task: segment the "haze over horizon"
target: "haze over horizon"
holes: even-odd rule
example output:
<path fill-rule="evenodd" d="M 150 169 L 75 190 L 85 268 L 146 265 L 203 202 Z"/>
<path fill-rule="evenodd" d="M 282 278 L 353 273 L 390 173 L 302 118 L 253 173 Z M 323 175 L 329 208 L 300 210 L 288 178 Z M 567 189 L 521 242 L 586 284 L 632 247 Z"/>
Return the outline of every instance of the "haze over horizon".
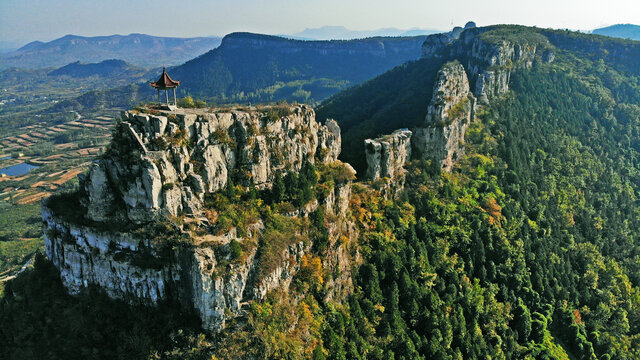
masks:
<path fill-rule="evenodd" d="M 415 28 L 448 30 L 472 20 L 480 26 L 509 23 L 543 27 L 589 30 L 618 23 L 640 23 L 640 3 L 633 0 L 612 0 L 607 2 L 587 0 L 576 6 L 574 1 L 543 0 L 536 2 L 519 3 L 502 0 L 476 1 L 465 0 L 455 4 L 431 1 L 411 0 L 400 0 L 393 3 L 380 0 L 357 0 L 348 2 L 335 0 L 298 2 L 291 0 L 257 0 L 217 1 L 195 0 L 185 4 L 164 0 L 120 0 L 93 2 L 81 0 L 62 0 L 55 2 L 39 0 L 25 0 L 18 2 L 0 1 L 0 41 L 26 44 L 32 41 L 49 41 L 68 34 L 87 36 L 138 33 L 160 36 L 185 37 L 223 35 L 237 31 L 246 31 L 270 34 L 293 34 L 308 28 L 318 28 L 324 26 L 343 26 L 351 30 L 373 30 L 383 28 L 411 29 Z"/>

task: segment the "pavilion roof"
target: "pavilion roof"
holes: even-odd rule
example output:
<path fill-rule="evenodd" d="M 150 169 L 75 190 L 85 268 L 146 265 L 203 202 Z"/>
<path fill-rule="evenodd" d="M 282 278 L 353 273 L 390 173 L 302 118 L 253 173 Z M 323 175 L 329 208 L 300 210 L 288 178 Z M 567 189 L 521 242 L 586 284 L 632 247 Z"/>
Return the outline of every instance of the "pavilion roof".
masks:
<path fill-rule="evenodd" d="M 163 67 L 163 71 L 158 81 L 149 83 L 151 86 L 158 89 L 163 89 L 174 88 L 180 85 L 180 81 L 176 81 L 172 79 L 166 71 L 166 68 Z"/>

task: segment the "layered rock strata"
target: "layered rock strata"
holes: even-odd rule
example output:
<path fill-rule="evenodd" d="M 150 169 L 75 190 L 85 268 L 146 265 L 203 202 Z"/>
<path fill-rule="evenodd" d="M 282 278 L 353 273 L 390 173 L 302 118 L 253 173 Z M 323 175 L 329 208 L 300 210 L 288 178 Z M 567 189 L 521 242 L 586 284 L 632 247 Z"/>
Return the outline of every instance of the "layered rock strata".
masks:
<path fill-rule="evenodd" d="M 433 57 L 451 59 L 460 59 L 464 64 L 475 86 L 472 90 L 480 103 L 487 103 L 492 98 L 508 92 L 511 72 L 516 67 L 531 67 L 534 61 L 538 59 L 544 62 L 552 62 L 554 57 L 549 41 L 542 35 L 536 36 L 526 39 L 521 39 L 516 36 L 482 36 L 494 29 L 490 27 L 476 28 L 465 29 L 457 38 L 448 33 L 428 36 L 423 45 L 423 58 L 429 58 Z M 512 29 L 514 34 L 518 34 L 518 29 Z"/>
<path fill-rule="evenodd" d="M 374 140 L 370 139 L 365 140 L 365 151 L 367 159 L 367 179 L 374 180 L 380 177 L 387 177 L 393 180 L 395 185 L 403 186 L 402 178 L 397 176 L 404 173 L 404 165 L 411 159 L 429 160 L 436 163 L 443 171 L 451 171 L 454 164 L 464 153 L 464 136 L 467 128 L 475 116 L 476 100 L 471 91 L 465 69 L 459 62 L 455 61 L 446 64 L 439 70 L 424 124 L 416 129 L 413 134 L 407 130 L 397 130 L 392 134 Z"/>

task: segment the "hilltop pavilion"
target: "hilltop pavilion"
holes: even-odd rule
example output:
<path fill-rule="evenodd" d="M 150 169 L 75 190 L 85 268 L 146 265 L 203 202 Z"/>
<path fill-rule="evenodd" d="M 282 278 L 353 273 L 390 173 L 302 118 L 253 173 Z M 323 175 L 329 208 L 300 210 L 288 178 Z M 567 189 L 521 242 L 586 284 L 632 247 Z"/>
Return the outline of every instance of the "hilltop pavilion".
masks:
<path fill-rule="evenodd" d="M 180 81 L 176 81 L 172 79 L 166 71 L 166 67 L 163 67 L 163 71 L 159 79 L 155 82 L 151 82 L 150 85 L 154 88 L 156 88 L 158 92 L 158 102 L 162 103 L 160 96 L 160 91 L 163 90 L 165 91 L 166 105 L 169 107 L 173 106 L 169 103 L 168 90 L 173 88 L 173 96 L 174 100 L 173 107 L 177 106 L 176 93 L 176 87 L 180 86 Z"/>

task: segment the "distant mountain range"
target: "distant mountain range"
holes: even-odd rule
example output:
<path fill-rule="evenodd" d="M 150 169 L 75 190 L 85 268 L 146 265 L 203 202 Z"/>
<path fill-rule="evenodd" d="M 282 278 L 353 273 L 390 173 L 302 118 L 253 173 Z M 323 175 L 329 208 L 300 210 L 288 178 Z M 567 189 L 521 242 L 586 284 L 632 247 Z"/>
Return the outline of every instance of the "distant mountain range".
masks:
<path fill-rule="evenodd" d="M 130 34 L 128 35 L 117 35 L 89 37 L 70 35 L 45 43 L 38 41 L 31 42 L 17 50 L 6 53 L 0 55 L 0 69 L 12 67 L 29 68 L 48 68 L 61 66 L 78 61 L 83 62 L 98 62 L 110 59 L 120 59 L 137 66 L 148 67 L 156 67 L 166 65 L 177 65 L 204 53 L 220 45 L 221 38 L 211 37 L 178 38 L 168 37 L 159 37 L 142 34 Z"/>
<path fill-rule="evenodd" d="M 439 30 L 429 29 L 415 29 L 405 30 L 394 28 L 386 28 L 374 30 L 365 30 L 361 31 L 348 29 L 343 26 L 325 26 L 318 28 L 308 28 L 300 32 L 292 34 L 289 37 L 296 39 L 323 40 L 340 40 L 359 39 L 371 37 L 383 37 L 390 36 L 394 37 L 401 36 L 415 36 L 426 35 L 443 32 Z"/>
<path fill-rule="evenodd" d="M 67 76 L 75 78 L 85 78 L 93 76 L 112 78 L 129 77 L 134 74 L 144 74 L 147 70 L 129 64 L 122 60 L 112 59 L 96 63 L 83 64 L 78 61 L 64 66 L 48 73 L 49 76 Z"/>
<path fill-rule="evenodd" d="M 592 33 L 612 37 L 622 38 L 627 39 L 636 40 L 640 41 L 640 25 L 626 24 L 618 24 L 593 30 Z"/>

